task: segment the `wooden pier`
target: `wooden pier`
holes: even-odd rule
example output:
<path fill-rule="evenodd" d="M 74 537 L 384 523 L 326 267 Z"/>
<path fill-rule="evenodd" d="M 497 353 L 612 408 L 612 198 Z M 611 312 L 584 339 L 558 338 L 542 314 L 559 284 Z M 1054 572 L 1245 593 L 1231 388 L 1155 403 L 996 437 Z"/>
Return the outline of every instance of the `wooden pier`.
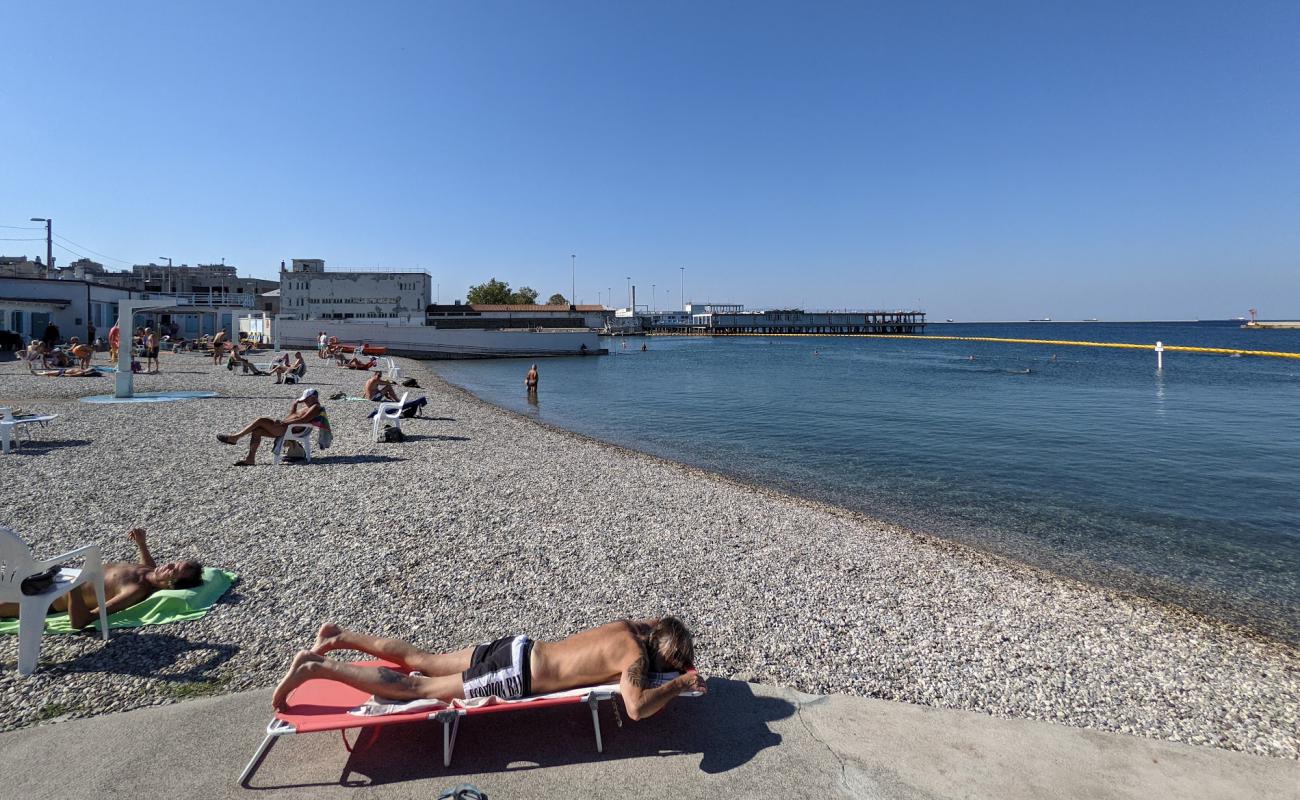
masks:
<path fill-rule="evenodd" d="M 692 332 L 715 335 L 792 334 L 837 335 L 917 335 L 925 333 L 925 311 L 875 311 L 807 312 L 796 309 L 785 310 L 776 309 L 760 312 L 715 313 L 708 316 L 706 325 L 692 327 Z"/>

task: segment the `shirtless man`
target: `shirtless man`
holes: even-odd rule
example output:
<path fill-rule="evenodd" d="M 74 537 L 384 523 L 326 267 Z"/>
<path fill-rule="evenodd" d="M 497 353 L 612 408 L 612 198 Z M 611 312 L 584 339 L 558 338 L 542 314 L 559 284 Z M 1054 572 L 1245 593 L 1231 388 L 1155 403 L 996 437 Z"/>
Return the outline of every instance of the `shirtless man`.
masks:
<path fill-rule="evenodd" d="M 226 330 L 223 328 L 217 331 L 212 340 L 213 354 L 213 365 L 219 364 L 221 358 L 224 354 L 226 343 Z"/>
<path fill-rule="evenodd" d="M 146 371 L 152 373 L 158 373 L 160 370 L 159 353 L 159 340 L 156 332 L 151 328 L 145 328 L 142 344 L 146 367 Z M 152 368 L 148 367 L 152 363 Z"/>
<path fill-rule="evenodd" d="M 69 350 L 77 359 L 82 369 L 88 369 L 90 368 L 94 350 L 90 345 L 80 343 L 77 337 L 72 337 L 69 344 Z"/>
<path fill-rule="evenodd" d="M 109 354 L 109 359 L 114 365 L 117 362 L 121 333 L 119 325 L 115 323 L 110 329 L 108 334 Z"/>
<path fill-rule="evenodd" d="M 139 563 L 108 563 L 104 565 L 105 611 L 111 615 L 142 601 L 159 589 L 190 588 L 200 585 L 202 578 L 202 566 L 195 560 L 176 561 L 158 566 L 148 548 L 145 529 L 135 528 L 128 532 L 128 536 L 136 545 L 139 552 Z M 88 582 L 55 600 L 50 607 L 55 611 L 68 612 L 71 625 L 79 630 L 98 618 L 97 600 L 92 583 Z M 0 617 L 18 617 L 19 603 L 0 603 Z"/>
<path fill-rule="evenodd" d="M 277 439 L 284 434 L 291 424 L 310 424 L 320 416 L 322 410 L 316 389 L 307 389 L 291 406 L 289 413 L 284 419 L 278 420 L 268 417 L 260 417 L 239 431 L 233 434 L 219 434 L 215 437 L 220 442 L 233 445 L 245 436 L 251 437 L 247 456 L 243 460 L 234 462 L 236 466 L 255 466 L 255 455 L 263 438 Z"/>
<path fill-rule="evenodd" d="M 526 376 L 525 381 L 526 388 L 529 393 L 537 392 L 539 376 L 536 364 L 533 364 Z"/>
<path fill-rule="evenodd" d="M 380 372 L 375 372 L 366 380 L 364 387 L 364 396 L 373 401 L 379 402 L 384 401 L 397 401 L 398 397 L 392 387 L 392 382 L 385 380 Z"/>
<path fill-rule="evenodd" d="M 469 698 L 493 696 L 510 699 L 617 681 L 629 715 L 634 721 L 651 716 L 684 691 L 705 692 L 705 679 L 693 671 L 693 641 L 690 633 L 676 616 L 655 619 L 614 621 L 556 642 L 534 641 L 526 636 L 506 637 L 447 654 L 429 654 L 397 639 L 385 639 L 345 630 L 334 624 L 322 625 L 312 650 L 299 652 L 273 695 L 273 707 L 285 711 L 291 691 L 308 679 L 331 679 L 379 696 L 396 700 Z M 395 663 L 403 670 L 424 673 L 418 676 L 383 667 L 367 667 L 326 659 L 323 654 L 340 649 L 358 650 Z M 652 686 L 652 672 L 677 672 L 682 674 L 658 686 Z"/>
<path fill-rule="evenodd" d="M 350 360 L 346 361 L 343 365 L 350 369 L 359 370 L 369 370 L 377 364 L 377 359 L 372 356 L 368 362 L 362 362 L 356 355 L 361 352 L 359 347 L 354 353 Z"/>

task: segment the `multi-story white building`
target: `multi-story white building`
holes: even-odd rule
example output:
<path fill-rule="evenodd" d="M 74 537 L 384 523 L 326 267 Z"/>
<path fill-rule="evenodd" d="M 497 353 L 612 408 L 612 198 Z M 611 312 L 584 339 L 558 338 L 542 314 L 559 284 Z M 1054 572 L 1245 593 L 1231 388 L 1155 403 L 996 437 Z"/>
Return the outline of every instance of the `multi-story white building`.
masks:
<path fill-rule="evenodd" d="M 422 271 L 325 271 L 325 261 L 318 259 L 293 259 L 291 268 L 286 270 L 282 263 L 280 277 L 280 312 L 301 319 L 395 319 L 422 325 L 431 296 L 431 275 Z"/>

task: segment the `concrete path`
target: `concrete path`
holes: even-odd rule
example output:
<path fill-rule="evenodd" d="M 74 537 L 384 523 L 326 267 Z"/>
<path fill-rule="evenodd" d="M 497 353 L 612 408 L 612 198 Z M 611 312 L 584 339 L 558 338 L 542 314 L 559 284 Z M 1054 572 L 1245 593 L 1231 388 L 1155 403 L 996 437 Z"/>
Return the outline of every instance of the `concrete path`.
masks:
<path fill-rule="evenodd" d="M 485 716 L 463 720 L 451 768 L 441 767 L 441 726 L 435 723 L 386 727 L 373 746 L 348 753 L 336 732 L 286 737 L 273 748 L 247 790 L 236 785 L 238 775 L 261 740 L 269 715 L 269 691 L 250 692 L 0 733 L 0 783 L 4 796 L 29 800 L 66 797 L 125 798 L 434 798 L 441 790 L 463 781 L 477 784 L 493 800 L 584 796 L 613 798 L 732 797 L 997 798 L 1289 798 L 1300 798 L 1300 763 L 1041 723 L 842 696 L 819 697 L 731 680 L 712 679 L 708 698 L 679 700 L 658 717 L 617 727 L 608 703 L 602 706 L 606 753 L 597 755 L 586 706 Z"/>

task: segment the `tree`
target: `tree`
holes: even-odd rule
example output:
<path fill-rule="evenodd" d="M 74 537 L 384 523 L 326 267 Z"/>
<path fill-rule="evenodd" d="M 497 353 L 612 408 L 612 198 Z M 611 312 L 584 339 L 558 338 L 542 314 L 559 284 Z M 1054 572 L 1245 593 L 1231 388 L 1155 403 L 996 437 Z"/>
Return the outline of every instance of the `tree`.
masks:
<path fill-rule="evenodd" d="M 551 295 L 547 302 L 548 305 L 561 305 L 568 306 L 569 302 L 561 293 L 556 293 Z"/>
<path fill-rule="evenodd" d="M 488 282 L 470 287 L 467 293 L 466 299 L 469 304 L 510 304 L 515 302 L 508 283 L 491 278 Z"/>
<path fill-rule="evenodd" d="M 538 292 L 532 288 L 524 286 L 512 292 L 508 283 L 492 278 L 488 282 L 470 287 L 467 293 L 467 303 L 472 304 L 518 305 L 536 304 Z"/>

